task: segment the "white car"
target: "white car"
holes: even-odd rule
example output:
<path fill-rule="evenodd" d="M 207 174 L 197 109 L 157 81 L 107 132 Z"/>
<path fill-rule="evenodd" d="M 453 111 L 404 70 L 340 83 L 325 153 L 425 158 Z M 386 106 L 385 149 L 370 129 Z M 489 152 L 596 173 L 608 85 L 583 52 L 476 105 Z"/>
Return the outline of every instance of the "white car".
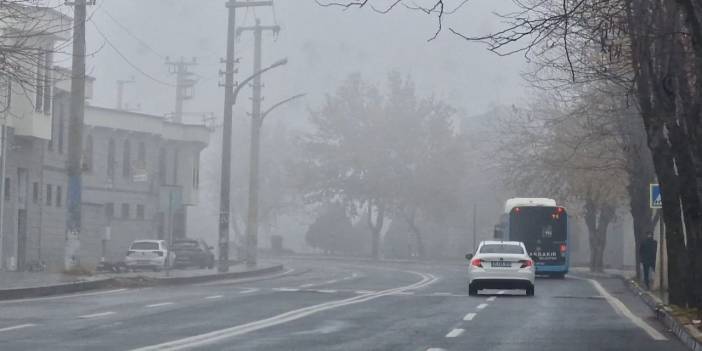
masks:
<path fill-rule="evenodd" d="M 467 253 L 466 258 L 470 261 L 469 270 L 468 289 L 471 296 L 477 295 L 479 290 L 484 289 L 525 289 L 527 296 L 534 296 L 535 271 L 534 262 L 528 255 L 524 243 L 516 241 L 482 241 L 479 246 L 475 255 Z"/>
<path fill-rule="evenodd" d="M 163 269 L 172 264 L 174 257 L 173 253 L 169 251 L 166 242 L 163 240 L 139 240 L 132 242 L 125 258 L 125 263 L 128 269 L 132 270 L 141 269 L 152 269 L 156 271 Z"/>

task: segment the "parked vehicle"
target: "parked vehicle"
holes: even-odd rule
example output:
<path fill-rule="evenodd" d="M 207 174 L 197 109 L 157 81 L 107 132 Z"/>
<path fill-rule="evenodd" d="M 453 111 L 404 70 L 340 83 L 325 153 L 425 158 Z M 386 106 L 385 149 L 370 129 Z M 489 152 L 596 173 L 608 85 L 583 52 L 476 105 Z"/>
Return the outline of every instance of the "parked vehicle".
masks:
<path fill-rule="evenodd" d="M 173 249 L 175 256 L 174 267 L 182 268 L 191 267 L 207 268 L 212 269 L 215 263 L 215 256 L 212 251 L 213 247 L 207 245 L 205 241 L 201 239 L 192 239 L 187 238 L 183 239 L 178 239 L 173 242 Z"/>
<path fill-rule="evenodd" d="M 468 286 L 470 296 L 477 295 L 480 289 L 525 289 L 527 296 L 534 296 L 535 271 L 534 262 L 527 253 L 525 245 L 521 242 L 515 241 L 482 241 L 479 246 L 475 255 L 468 253 L 465 258 L 470 261 Z"/>
<path fill-rule="evenodd" d="M 131 270 L 142 269 L 152 269 L 156 271 L 167 268 L 173 261 L 174 257 L 173 253 L 169 251 L 166 242 L 163 240 L 137 240 L 131 244 L 124 261 L 127 268 Z"/>

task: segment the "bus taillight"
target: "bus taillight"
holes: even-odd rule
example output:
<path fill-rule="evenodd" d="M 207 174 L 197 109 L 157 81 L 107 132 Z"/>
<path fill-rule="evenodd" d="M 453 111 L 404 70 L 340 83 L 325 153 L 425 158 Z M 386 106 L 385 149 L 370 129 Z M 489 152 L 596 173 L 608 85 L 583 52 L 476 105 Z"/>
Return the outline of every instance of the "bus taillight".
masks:
<path fill-rule="evenodd" d="M 561 244 L 560 247 L 560 251 L 561 253 L 565 253 L 567 250 L 567 245 L 565 244 Z"/>

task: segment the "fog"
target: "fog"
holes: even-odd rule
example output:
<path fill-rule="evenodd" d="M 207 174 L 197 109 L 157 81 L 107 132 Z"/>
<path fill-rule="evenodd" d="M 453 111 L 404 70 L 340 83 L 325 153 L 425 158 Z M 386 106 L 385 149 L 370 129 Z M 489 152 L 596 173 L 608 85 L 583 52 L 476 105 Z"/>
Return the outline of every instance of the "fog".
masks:
<path fill-rule="evenodd" d="M 364 81 L 383 90 L 391 71 L 412 79 L 418 96 L 434 98 L 454 107 L 453 128 L 477 136 L 488 129 L 491 108 L 518 103 L 525 98 L 525 85 L 519 75 L 527 65 L 520 55 L 501 57 L 486 50 L 483 45 L 468 42 L 449 32 L 448 27 L 470 34 L 486 34 L 501 26 L 493 11 L 507 11 L 510 1 L 475 1 L 460 11 L 443 19 L 443 29 L 432 39 L 438 28 L 437 17 L 403 9 L 383 15 L 369 9 L 344 9 L 337 7 L 322 7 L 310 1 L 276 1 L 274 9 L 239 10 L 237 26 L 252 26 L 258 17 L 264 25 L 279 24 L 282 30 L 277 37 L 267 32 L 263 39 L 263 67 L 282 58 L 288 58 L 289 64 L 264 75 L 264 107 L 294 94 L 305 93 L 305 97 L 280 109 L 270 117 L 263 129 L 261 178 L 289 178 L 291 160 L 282 156 L 281 150 L 290 149 L 300 134 L 315 129 L 309 123 L 310 110 L 318 110 L 328 94 L 332 94 L 350 74 L 359 73 Z M 175 76 L 169 73 L 165 60 L 196 59 L 197 65 L 189 67 L 197 78 L 193 99 L 185 101 L 185 123 L 202 124 L 204 115 L 215 117 L 207 122 L 221 126 L 223 93 L 221 88 L 226 27 L 226 11 L 223 1 L 172 0 L 150 1 L 123 0 L 100 2 L 91 9 L 88 37 L 88 73 L 96 78 L 92 105 L 114 107 L 116 103 L 116 81 L 134 78 L 135 83 L 125 84 L 123 102 L 128 109 L 158 115 L 166 115 L 174 111 L 175 92 L 172 86 Z M 284 204 L 279 192 L 289 191 L 293 184 L 275 184 L 275 190 L 264 181 L 261 190 L 261 206 L 279 209 L 269 218 L 261 219 L 262 228 L 270 220 L 270 230 L 261 230 L 259 241 L 261 247 L 269 246 L 269 235 L 282 235 L 286 247 L 298 251 L 311 251 L 304 238 L 309 226 L 318 214 L 319 205 L 299 200 Z M 213 243 L 217 240 L 221 130 L 216 128 L 210 136 L 210 144 L 201 154 L 202 173 L 199 204 L 188 211 L 188 235 L 201 237 Z M 233 212 L 245 215 L 248 173 L 250 89 L 244 89 L 234 112 Z M 471 165 L 472 193 L 464 194 L 468 203 L 478 205 L 479 237 L 489 238 L 502 200 L 494 191 L 498 186 L 478 152 L 466 160 L 454 160 Z M 236 43 L 236 55 L 240 60 L 236 78 L 240 80 L 252 74 L 253 38 L 250 32 L 241 35 Z M 469 245 L 469 220 L 465 224 L 461 247 Z M 382 232 L 389 231 L 393 220 L 388 217 Z M 433 224 L 431 230 L 449 231 Z M 242 231 L 246 224 L 241 218 L 238 229 Z M 298 152 L 291 158 L 308 157 Z M 490 200 L 477 201 L 481 194 Z M 349 214 L 356 223 L 361 217 Z"/>

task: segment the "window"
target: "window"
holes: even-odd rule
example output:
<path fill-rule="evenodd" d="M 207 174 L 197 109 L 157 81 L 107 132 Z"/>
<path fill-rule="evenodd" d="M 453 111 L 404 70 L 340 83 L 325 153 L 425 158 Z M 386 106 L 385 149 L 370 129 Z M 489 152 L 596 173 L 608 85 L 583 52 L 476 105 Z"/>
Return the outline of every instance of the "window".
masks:
<path fill-rule="evenodd" d="M 10 177 L 6 177 L 4 183 L 4 196 L 5 200 L 9 201 L 11 198 L 10 192 L 11 188 L 11 181 Z"/>
<path fill-rule="evenodd" d="M 57 132 L 58 134 L 57 139 L 58 149 L 59 153 L 63 153 L 64 135 L 64 109 L 63 107 L 59 110 L 58 123 L 59 123 Z"/>
<path fill-rule="evenodd" d="M 194 155 L 193 164 L 194 164 L 193 171 L 193 188 L 198 190 L 199 186 L 200 167 L 199 152 L 196 151 Z"/>
<path fill-rule="evenodd" d="M 93 140 L 92 135 L 87 135 L 85 146 L 84 154 L 83 158 L 84 158 L 83 162 L 84 170 L 88 171 L 92 171 L 93 167 Z"/>
<path fill-rule="evenodd" d="M 61 186 L 57 186 L 56 191 L 56 207 L 61 207 L 62 205 L 62 188 Z"/>
<path fill-rule="evenodd" d="M 52 186 L 49 184 L 47 184 L 46 189 L 46 205 L 49 206 L 52 204 Z"/>
<path fill-rule="evenodd" d="M 145 209 L 144 205 L 140 204 L 138 206 L 137 204 L 136 215 L 137 219 L 142 220 L 145 218 Z"/>
<path fill-rule="evenodd" d="M 166 153 L 165 149 L 161 148 L 159 152 L 159 176 L 161 184 L 167 184 L 167 162 Z"/>
<path fill-rule="evenodd" d="M 121 218 L 124 219 L 128 219 L 129 217 L 129 204 L 125 203 L 123 203 L 121 209 Z"/>
<path fill-rule="evenodd" d="M 114 218 L 114 203 L 106 203 L 105 206 L 105 214 L 108 219 L 110 219 Z"/>
<path fill-rule="evenodd" d="M 110 139 L 108 143 L 107 167 L 107 176 L 111 181 L 114 177 L 115 165 L 116 160 L 115 159 L 115 143 L 113 139 Z"/>
<path fill-rule="evenodd" d="M 131 147 L 130 142 L 128 139 L 124 141 L 123 152 L 123 162 L 122 160 L 123 176 L 128 178 L 131 174 Z"/>
<path fill-rule="evenodd" d="M 178 184 L 178 178 L 179 158 L 179 150 L 176 149 L 173 155 L 174 159 L 173 166 L 173 173 L 172 184 L 174 185 Z"/>
<path fill-rule="evenodd" d="M 33 182 L 32 199 L 32 200 L 34 204 L 38 204 L 39 200 L 39 183 L 37 182 Z"/>
<path fill-rule="evenodd" d="M 159 250 L 160 248 L 158 243 L 156 242 L 150 242 L 142 241 L 140 242 L 135 242 L 131 244 L 130 250 Z"/>
<path fill-rule="evenodd" d="M 517 245 L 509 244 L 484 244 L 480 249 L 480 253 L 486 253 L 509 254 L 524 254 L 524 251 L 521 246 Z"/>

